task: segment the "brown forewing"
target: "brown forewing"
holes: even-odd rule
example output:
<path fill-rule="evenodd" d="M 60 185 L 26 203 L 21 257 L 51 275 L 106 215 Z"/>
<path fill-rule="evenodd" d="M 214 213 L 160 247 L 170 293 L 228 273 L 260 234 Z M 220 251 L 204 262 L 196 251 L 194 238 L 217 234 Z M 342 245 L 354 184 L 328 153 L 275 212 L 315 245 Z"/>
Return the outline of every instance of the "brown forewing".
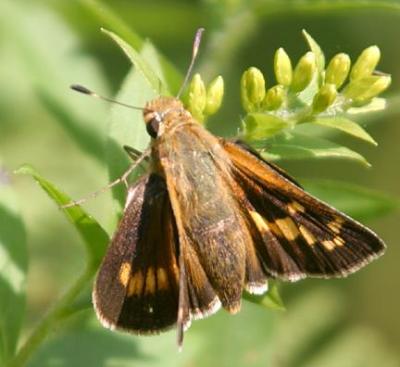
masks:
<path fill-rule="evenodd" d="M 94 287 L 93 298 L 97 315 L 104 325 L 111 328 L 120 328 L 136 333 L 154 333 L 170 327 L 176 323 L 178 308 L 179 281 L 178 258 L 178 240 L 172 212 L 164 180 L 156 174 L 151 174 L 142 178 L 133 186 L 129 190 L 124 214 L 100 268 Z"/>
<path fill-rule="evenodd" d="M 266 274 L 287 280 L 297 280 L 306 276 L 327 277 L 338 277 L 345 276 L 355 271 L 383 253 L 386 245 L 369 229 L 307 193 L 292 179 L 254 153 L 236 143 L 220 140 L 229 155 L 237 185 L 238 196 L 242 201 L 242 207 L 246 208 L 248 221 L 257 253 L 263 264 Z"/>

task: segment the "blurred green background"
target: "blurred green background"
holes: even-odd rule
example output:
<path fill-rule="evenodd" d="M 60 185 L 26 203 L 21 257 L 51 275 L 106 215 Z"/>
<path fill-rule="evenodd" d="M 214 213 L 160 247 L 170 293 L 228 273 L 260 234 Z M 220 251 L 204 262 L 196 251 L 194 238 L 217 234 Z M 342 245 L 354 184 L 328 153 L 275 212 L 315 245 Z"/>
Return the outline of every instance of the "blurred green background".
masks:
<path fill-rule="evenodd" d="M 86 261 L 81 240 L 59 210 L 31 179 L 9 173 L 24 163 L 30 163 L 43 175 L 74 198 L 79 198 L 109 182 L 104 152 L 110 119 L 110 106 L 75 94 L 67 88 L 72 83 L 82 83 L 105 95 L 116 95 L 131 65 L 120 51 L 99 29 L 103 26 L 117 32 L 130 32 L 120 26 L 122 21 L 143 40 L 147 38 L 183 73 L 189 61 L 193 34 L 200 25 L 206 28 L 197 68 L 207 81 L 221 73 L 225 79 L 226 90 L 223 108 L 210 123 L 211 130 L 220 135 L 233 135 L 240 123 L 239 82 L 241 74 L 248 66 L 257 66 L 272 80 L 273 53 L 283 46 L 295 61 L 308 49 L 300 34 L 303 27 L 319 42 L 328 59 L 338 52 L 346 52 L 354 59 L 365 47 L 376 44 L 380 47 L 383 56 L 378 69 L 393 75 L 393 83 L 387 95 L 389 103 L 386 111 L 368 117 L 363 123 L 380 145 L 376 148 L 340 135 L 334 139 L 363 154 L 373 164 L 371 169 L 342 160 L 286 161 L 279 164 L 300 179 L 324 178 L 356 183 L 364 187 L 380 191 L 398 200 L 400 196 L 400 127 L 398 123 L 400 102 L 400 51 L 398 45 L 400 26 L 400 1 L 242 1 L 115 0 L 106 4 L 117 17 L 113 19 L 92 1 L 52 0 L 0 0 L 0 157 L 2 196 L 14 197 L 11 205 L 18 214 L 0 224 L 4 236 L 15 236 L 28 245 L 29 265 L 26 287 L 26 315 L 23 320 L 22 341 L 81 271 Z M 387 242 L 388 250 L 383 258 L 345 280 L 307 280 L 292 284 L 281 284 L 281 290 L 287 311 L 278 312 L 244 301 L 242 312 L 233 318 L 222 311 L 207 320 L 195 322 L 187 333 L 183 353 L 177 354 L 174 331 L 155 337 L 139 337 L 111 332 L 100 327 L 91 308 L 84 309 L 57 326 L 30 359 L 29 366 L 274 366 L 400 366 L 400 295 L 399 273 L 400 249 L 398 245 L 399 210 L 367 219 L 367 223 Z M 111 233 L 116 224 L 111 212 L 115 209 L 110 192 L 86 203 L 85 208 Z M 0 251 L 0 268 L 5 265 Z"/>

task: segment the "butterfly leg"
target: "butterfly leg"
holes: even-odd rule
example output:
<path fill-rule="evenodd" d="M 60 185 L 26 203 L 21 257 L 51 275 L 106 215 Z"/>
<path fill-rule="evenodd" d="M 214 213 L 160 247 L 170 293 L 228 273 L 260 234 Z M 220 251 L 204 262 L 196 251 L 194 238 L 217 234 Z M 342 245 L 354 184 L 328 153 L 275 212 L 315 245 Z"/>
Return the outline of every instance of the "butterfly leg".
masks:
<path fill-rule="evenodd" d="M 150 153 L 150 149 L 148 149 L 142 153 L 142 154 L 136 161 L 132 162 L 128 169 L 124 173 L 124 174 L 104 187 L 97 191 L 93 192 L 85 197 L 78 200 L 74 200 L 67 204 L 61 206 L 61 209 L 64 209 L 75 206 L 80 205 L 89 200 L 98 196 L 98 195 L 103 193 L 122 182 L 128 187 L 127 179 L 134 169 L 138 166 L 148 157 Z"/>

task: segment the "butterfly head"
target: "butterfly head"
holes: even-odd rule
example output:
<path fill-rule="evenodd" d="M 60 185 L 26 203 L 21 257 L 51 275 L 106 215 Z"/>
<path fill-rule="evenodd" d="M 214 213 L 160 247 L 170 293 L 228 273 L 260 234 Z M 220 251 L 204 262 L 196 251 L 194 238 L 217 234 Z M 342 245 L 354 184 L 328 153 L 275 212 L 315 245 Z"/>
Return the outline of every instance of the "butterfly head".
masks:
<path fill-rule="evenodd" d="M 188 118 L 190 114 L 184 107 L 182 103 L 179 99 L 172 97 L 160 97 L 147 103 L 143 111 L 143 116 L 146 126 L 147 131 L 152 138 L 157 138 L 163 134 L 166 126 L 176 122 L 182 121 L 183 119 Z"/>

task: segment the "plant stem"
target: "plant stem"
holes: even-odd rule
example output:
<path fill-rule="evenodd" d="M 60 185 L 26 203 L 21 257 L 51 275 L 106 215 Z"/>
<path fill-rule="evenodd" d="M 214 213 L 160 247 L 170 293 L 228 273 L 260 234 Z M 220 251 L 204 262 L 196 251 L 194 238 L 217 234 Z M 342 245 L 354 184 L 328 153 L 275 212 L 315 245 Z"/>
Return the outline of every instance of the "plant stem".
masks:
<path fill-rule="evenodd" d="M 26 365 L 26 363 L 32 354 L 40 345 L 45 339 L 49 333 L 63 317 L 68 308 L 75 299 L 86 286 L 93 276 L 95 271 L 92 268 L 88 268 L 74 283 L 70 288 L 58 301 L 53 308 L 34 330 L 27 340 L 19 350 L 14 358 L 9 363 L 8 367 L 22 367 Z"/>

